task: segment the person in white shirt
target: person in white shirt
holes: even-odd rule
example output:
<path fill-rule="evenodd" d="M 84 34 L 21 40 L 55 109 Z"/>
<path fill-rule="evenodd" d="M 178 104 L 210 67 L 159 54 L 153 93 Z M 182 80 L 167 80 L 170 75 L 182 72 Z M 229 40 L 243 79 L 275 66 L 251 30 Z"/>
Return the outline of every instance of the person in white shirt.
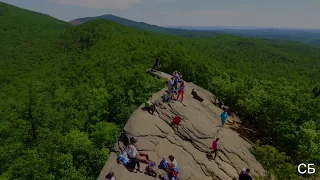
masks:
<path fill-rule="evenodd" d="M 178 166 L 177 162 L 173 155 L 170 155 L 169 158 L 170 162 L 169 163 L 169 168 L 172 169 L 176 169 Z"/>
<path fill-rule="evenodd" d="M 134 145 L 130 144 L 129 144 L 126 150 L 127 152 L 128 157 L 131 159 L 137 158 L 141 163 L 149 164 L 149 157 L 147 153 L 142 152 L 138 152 Z M 146 159 L 142 158 L 143 155 L 144 157 L 145 155 Z"/>

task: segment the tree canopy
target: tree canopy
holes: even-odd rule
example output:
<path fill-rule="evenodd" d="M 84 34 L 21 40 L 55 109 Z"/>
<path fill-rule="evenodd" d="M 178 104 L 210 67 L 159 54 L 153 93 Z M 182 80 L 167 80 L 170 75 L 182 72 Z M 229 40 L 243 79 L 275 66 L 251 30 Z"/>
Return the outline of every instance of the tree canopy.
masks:
<path fill-rule="evenodd" d="M 156 33 L 147 32 L 127 27 L 105 20 L 97 20 L 74 27 L 68 24 L 45 15 L 17 8 L 0 2 L 0 115 L 1 119 L 0 130 L 0 179 L 96 179 L 129 116 L 148 96 L 164 87 L 166 83 L 145 74 L 145 69 L 152 66 L 155 56 L 160 56 L 160 70 L 170 73 L 175 70 L 181 71 L 186 81 L 191 81 L 209 90 L 238 113 L 246 125 L 257 130 L 264 137 L 269 138 L 264 143 L 270 146 L 256 146 L 255 153 L 265 167 L 282 180 L 289 172 L 293 174 L 290 178 L 298 178 L 293 166 L 301 162 L 320 163 L 320 112 L 319 84 L 320 47 L 296 43 L 246 38 L 229 35 L 221 35 L 209 38 L 185 38 Z M 269 154 L 264 151 L 272 151 L 274 158 L 266 158 Z M 271 168 L 282 167 L 281 171 Z"/>

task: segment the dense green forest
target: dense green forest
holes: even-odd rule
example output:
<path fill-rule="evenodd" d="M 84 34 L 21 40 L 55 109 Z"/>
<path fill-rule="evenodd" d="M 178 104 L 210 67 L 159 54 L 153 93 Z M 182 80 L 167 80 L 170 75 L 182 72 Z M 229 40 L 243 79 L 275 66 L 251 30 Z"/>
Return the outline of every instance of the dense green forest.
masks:
<path fill-rule="evenodd" d="M 167 72 L 178 70 L 184 74 L 185 80 L 193 82 L 209 90 L 238 113 L 247 126 L 257 130 L 263 139 L 261 144 L 256 146 L 252 151 L 268 171 L 280 179 L 298 179 L 307 178 L 296 175 L 296 164 L 303 162 L 319 164 L 320 160 L 320 89 L 319 82 L 320 48 L 304 44 L 245 38 L 228 35 L 222 35 L 210 38 L 186 38 L 142 31 L 120 25 L 110 21 L 102 20 L 92 21 L 76 27 L 42 14 L 31 12 L 2 3 L 0 3 L 0 113 L 1 120 L 0 129 L 0 179 L 69 179 L 96 179 L 123 127 L 129 116 L 143 101 L 148 96 L 164 87 L 165 83 L 146 74 L 145 69 L 153 65 L 154 57 L 160 56 L 161 70 Z"/>

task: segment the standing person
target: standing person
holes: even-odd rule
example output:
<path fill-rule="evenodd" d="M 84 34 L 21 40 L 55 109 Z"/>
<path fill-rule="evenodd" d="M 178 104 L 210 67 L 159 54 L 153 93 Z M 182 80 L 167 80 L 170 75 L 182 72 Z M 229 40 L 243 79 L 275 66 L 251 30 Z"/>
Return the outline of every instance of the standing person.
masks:
<path fill-rule="evenodd" d="M 228 116 L 227 109 L 225 108 L 223 108 L 223 111 L 220 116 L 221 118 L 222 126 L 223 128 L 227 120 Z"/>
<path fill-rule="evenodd" d="M 171 95 L 172 94 L 173 96 L 173 87 L 174 81 L 173 83 L 174 77 L 171 77 L 170 81 L 169 79 L 168 82 L 168 89 Z"/>
<path fill-rule="evenodd" d="M 170 162 L 168 164 L 169 170 L 168 168 L 169 173 L 170 171 L 173 172 L 174 177 L 177 179 L 178 175 L 179 174 L 180 174 L 179 170 L 178 169 L 178 165 L 176 160 L 174 156 L 172 155 L 170 155 L 169 158 Z"/>
<path fill-rule="evenodd" d="M 245 172 L 241 173 L 239 176 L 239 180 L 252 180 L 252 176 L 250 174 L 250 169 L 247 168 Z"/>
<path fill-rule="evenodd" d="M 219 146 L 219 137 L 218 139 L 217 137 L 215 141 L 213 141 L 212 146 L 211 156 L 214 152 L 215 154 L 215 155 L 213 159 L 213 161 L 216 157 L 218 152 Z"/>
<path fill-rule="evenodd" d="M 178 72 L 179 78 L 179 82 L 180 82 L 184 81 L 182 80 L 183 74 L 182 76 L 181 72 Z"/>
<path fill-rule="evenodd" d="M 179 99 L 179 98 L 181 94 L 181 103 L 183 101 L 184 95 L 184 87 L 185 89 L 184 81 L 182 81 L 179 88 L 177 99 Z"/>
<path fill-rule="evenodd" d="M 179 75 L 178 75 L 177 71 L 175 71 L 173 76 L 174 78 L 174 87 L 176 91 L 178 88 Z"/>
<path fill-rule="evenodd" d="M 156 59 L 154 65 L 152 69 L 152 71 L 154 71 L 156 67 L 158 69 L 160 59 L 159 61 L 159 57 L 156 57 Z"/>

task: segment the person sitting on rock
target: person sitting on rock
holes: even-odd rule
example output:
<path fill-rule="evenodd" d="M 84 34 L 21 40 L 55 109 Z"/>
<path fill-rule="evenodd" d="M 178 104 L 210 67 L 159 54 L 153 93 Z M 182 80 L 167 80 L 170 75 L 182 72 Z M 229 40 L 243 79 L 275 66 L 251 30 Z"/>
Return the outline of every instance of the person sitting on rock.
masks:
<path fill-rule="evenodd" d="M 130 159 L 126 157 L 126 153 L 125 151 L 121 151 L 121 152 L 117 159 L 117 163 L 121 164 L 121 163 L 127 167 L 127 168 L 132 169 L 134 170 L 132 171 L 136 173 L 137 171 L 135 168 L 136 165 L 138 167 L 138 171 L 141 172 L 141 173 L 143 172 L 140 168 L 140 164 L 138 159 L 134 158 Z"/>
<path fill-rule="evenodd" d="M 239 180 L 252 180 L 252 176 L 250 174 L 250 169 L 247 168 L 245 171 L 245 172 L 240 173 L 239 178 Z"/>
<path fill-rule="evenodd" d="M 115 180 L 114 174 L 115 173 L 111 172 L 107 174 L 105 178 L 107 178 L 104 180 Z"/>
<path fill-rule="evenodd" d="M 152 161 L 149 161 L 149 163 L 147 167 L 145 169 L 145 174 L 149 175 L 150 176 L 157 177 L 156 168 L 156 163 Z"/>
<path fill-rule="evenodd" d="M 142 152 L 138 152 L 134 145 L 133 144 L 129 144 L 127 150 L 128 157 L 131 159 L 138 159 L 139 161 L 139 162 L 147 164 L 149 164 L 149 157 L 147 153 Z M 143 159 L 142 156 L 145 156 L 146 158 L 147 159 Z"/>
<path fill-rule="evenodd" d="M 225 108 L 223 108 L 223 111 L 220 116 L 221 118 L 222 126 L 223 128 L 228 118 L 228 116 L 227 109 Z"/>
<path fill-rule="evenodd" d="M 153 115 L 154 115 L 155 107 L 155 106 L 151 101 L 151 97 L 147 98 L 147 100 L 145 102 L 145 110 L 146 110 Z"/>
<path fill-rule="evenodd" d="M 163 101 L 163 102 L 167 102 L 168 104 L 169 100 L 169 92 L 170 91 L 166 90 L 162 97 Z"/>
<path fill-rule="evenodd" d="M 219 144 L 219 138 L 216 138 L 216 140 L 214 140 L 212 144 L 212 147 L 211 156 L 214 152 L 215 154 L 214 158 L 213 156 L 213 161 L 216 157 L 218 152 Z"/>

